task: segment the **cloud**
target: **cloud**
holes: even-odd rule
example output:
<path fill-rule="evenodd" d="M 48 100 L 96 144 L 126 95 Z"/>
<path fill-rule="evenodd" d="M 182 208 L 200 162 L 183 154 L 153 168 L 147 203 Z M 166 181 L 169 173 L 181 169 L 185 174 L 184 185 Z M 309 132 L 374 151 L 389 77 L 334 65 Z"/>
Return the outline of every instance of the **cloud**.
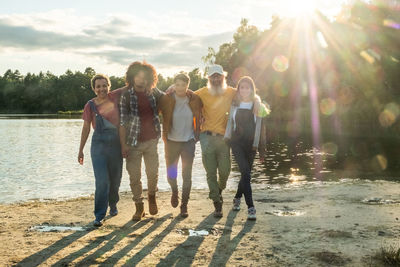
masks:
<path fill-rule="evenodd" d="M 76 48 L 99 47 L 99 41 L 95 38 L 86 38 L 86 36 L 76 35 L 68 35 L 46 31 L 37 30 L 30 26 L 16 26 L 8 24 L 5 20 L 0 20 L 0 46 L 25 49 L 39 49 L 58 50 Z"/>
<path fill-rule="evenodd" d="M 39 19 L 36 14 L 34 19 L 27 17 L 23 20 L 17 20 L 20 15 L 16 17 L 8 16 L 0 16 L 0 47 L 9 51 L 20 51 L 21 53 L 36 54 L 44 53 L 53 51 L 58 53 L 67 52 L 69 59 L 73 54 L 80 58 L 84 57 L 88 58 L 88 66 L 95 61 L 89 59 L 94 57 L 97 62 L 103 61 L 107 64 L 118 64 L 124 67 L 136 60 L 146 60 L 150 63 L 165 69 L 177 67 L 189 69 L 200 66 L 202 56 L 206 55 L 209 47 L 218 48 L 222 43 L 231 41 L 233 32 L 225 32 L 199 35 L 187 33 L 162 33 L 150 32 L 146 34 L 134 29 L 141 26 L 134 23 L 134 19 L 121 16 L 110 16 L 103 22 L 96 21 L 88 24 L 85 22 L 94 21 L 89 18 L 84 19 L 85 23 L 77 30 L 67 30 L 63 28 L 57 31 L 57 27 L 47 27 L 46 25 L 60 22 L 54 20 L 54 14 L 48 17 L 43 16 Z M 74 27 L 77 27 L 76 20 Z"/>

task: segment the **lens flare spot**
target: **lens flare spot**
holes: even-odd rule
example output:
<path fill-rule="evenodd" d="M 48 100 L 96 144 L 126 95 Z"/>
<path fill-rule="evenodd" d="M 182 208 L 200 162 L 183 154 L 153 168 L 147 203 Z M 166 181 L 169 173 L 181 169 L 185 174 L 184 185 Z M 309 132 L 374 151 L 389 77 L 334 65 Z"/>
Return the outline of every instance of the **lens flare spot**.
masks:
<path fill-rule="evenodd" d="M 173 165 L 167 168 L 167 175 L 169 179 L 176 179 L 177 177 L 177 166 L 173 166 Z"/>
<path fill-rule="evenodd" d="M 386 127 L 393 125 L 399 116 L 400 114 L 400 108 L 398 104 L 392 102 L 392 103 L 387 104 L 382 112 L 380 113 L 379 118 L 379 119 L 381 126 Z"/>
<path fill-rule="evenodd" d="M 396 120 L 396 116 L 390 111 L 385 109 L 385 110 L 380 113 L 379 117 L 379 121 L 382 127 L 388 127 L 392 125 Z"/>
<path fill-rule="evenodd" d="M 399 105 L 393 102 L 391 103 L 390 103 L 385 106 L 385 110 L 387 110 L 391 112 L 396 118 L 397 120 L 397 118 L 400 114 L 400 109 Z"/>
<path fill-rule="evenodd" d="M 335 143 L 329 142 L 324 144 L 323 143 L 322 148 L 323 152 L 328 154 L 335 155 L 336 155 L 338 150 L 338 146 Z"/>
<path fill-rule="evenodd" d="M 363 57 L 368 63 L 373 64 L 375 61 L 374 57 L 370 55 L 367 51 L 363 50 L 365 51 L 361 51 L 360 53 L 361 57 Z"/>
<path fill-rule="evenodd" d="M 320 105 L 320 109 L 323 114 L 328 116 L 333 114 L 336 110 L 336 103 L 333 99 L 329 98 L 324 98 L 326 99 L 322 99 Z"/>
<path fill-rule="evenodd" d="M 387 27 L 390 27 L 396 29 L 400 29 L 400 24 L 394 21 L 389 19 L 385 19 L 383 22 L 383 25 Z"/>
<path fill-rule="evenodd" d="M 285 56 L 281 55 L 277 56 L 275 56 L 272 63 L 272 67 L 273 67 L 275 71 L 280 72 L 285 72 L 289 67 L 289 61 Z"/>
<path fill-rule="evenodd" d="M 393 62 L 399 63 L 400 61 L 396 58 L 392 56 L 390 57 Z"/>
<path fill-rule="evenodd" d="M 387 168 L 388 164 L 386 157 L 380 154 L 377 154 L 372 160 L 372 165 L 373 169 L 377 171 L 384 170 Z"/>

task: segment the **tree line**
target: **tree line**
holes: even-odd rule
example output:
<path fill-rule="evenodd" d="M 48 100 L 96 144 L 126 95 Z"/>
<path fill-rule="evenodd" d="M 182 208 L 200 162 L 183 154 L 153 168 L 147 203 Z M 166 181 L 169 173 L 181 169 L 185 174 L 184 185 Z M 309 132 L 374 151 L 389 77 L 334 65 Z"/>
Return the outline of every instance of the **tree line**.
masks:
<path fill-rule="evenodd" d="M 67 70 L 64 74 L 57 76 L 49 72 L 36 74 L 30 73 L 23 75 L 17 70 L 7 70 L 0 78 L 0 113 L 17 114 L 51 114 L 59 112 L 82 110 L 87 101 L 95 96 L 90 85 L 90 80 L 96 73 L 93 68 L 87 67 L 84 72 Z M 192 81 L 190 87 L 193 91 L 205 85 L 207 80 L 197 67 L 188 73 Z M 172 77 L 165 78 L 160 74 L 158 74 L 158 88 L 165 90 L 174 82 Z M 110 76 L 111 85 L 111 90 L 124 86 L 125 82 L 123 77 Z"/>

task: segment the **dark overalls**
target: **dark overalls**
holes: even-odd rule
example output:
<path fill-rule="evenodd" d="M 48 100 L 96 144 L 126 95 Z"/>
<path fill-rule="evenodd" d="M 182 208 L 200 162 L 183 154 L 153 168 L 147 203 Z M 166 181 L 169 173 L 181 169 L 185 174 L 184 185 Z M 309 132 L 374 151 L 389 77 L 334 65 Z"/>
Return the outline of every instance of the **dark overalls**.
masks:
<path fill-rule="evenodd" d="M 106 215 L 108 204 L 111 209 L 116 208 L 116 205 L 119 200 L 119 188 L 121 180 L 123 160 L 122 157 L 118 131 L 117 127 L 99 114 L 93 101 L 89 100 L 91 110 L 95 113 L 96 125 L 92 138 L 91 149 L 91 156 L 95 179 L 95 204 L 94 213 L 97 221 L 101 221 Z"/>
<path fill-rule="evenodd" d="M 256 152 L 253 148 L 253 144 L 255 132 L 256 123 L 255 123 L 253 111 L 248 109 L 237 109 L 235 116 L 235 120 L 236 128 L 232 133 L 231 144 L 232 152 L 237 163 L 241 174 L 241 177 L 235 197 L 236 198 L 241 198 L 243 194 L 248 208 L 254 207 L 252 196 L 252 191 L 250 182 L 251 180 L 251 172 L 254 159 Z"/>

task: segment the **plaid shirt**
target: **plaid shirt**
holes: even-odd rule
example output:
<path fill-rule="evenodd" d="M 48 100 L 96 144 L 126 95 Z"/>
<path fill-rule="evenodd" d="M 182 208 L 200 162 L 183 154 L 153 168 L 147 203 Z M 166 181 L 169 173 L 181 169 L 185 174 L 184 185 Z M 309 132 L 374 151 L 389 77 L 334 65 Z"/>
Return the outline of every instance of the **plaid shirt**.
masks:
<path fill-rule="evenodd" d="M 126 91 L 121 95 L 120 102 L 120 125 L 125 127 L 127 131 L 126 144 L 133 146 L 137 145 L 141 127 L 139 111 L 138 110 L 138 98 L 132 86 L 130 89 Z M 148 95 L 148 99 L 153 110 L 153 121 L 158 138 L 161 132 L 160 121 L 158 114 L 158 110 L 157 105 L 159 99 L 164 93 L 157 88 L 153 88 L 152 93 Z M 130 103 L 127 102 L 130 98 Z"/>

